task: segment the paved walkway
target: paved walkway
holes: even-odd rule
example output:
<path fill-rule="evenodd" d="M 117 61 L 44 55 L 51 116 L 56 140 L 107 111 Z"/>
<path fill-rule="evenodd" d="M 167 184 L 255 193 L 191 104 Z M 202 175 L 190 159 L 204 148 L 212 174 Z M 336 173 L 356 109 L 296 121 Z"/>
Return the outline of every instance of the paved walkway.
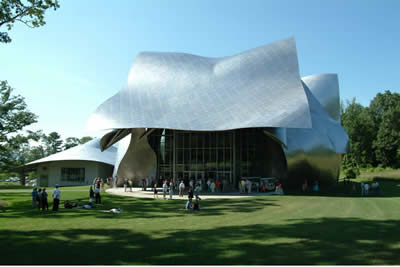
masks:
<path fill-rule="evenodd" d="M 106 192 L 112 194 L 131 197 L 144 198 L 154 198 L 153 190 L 149 188 L 145 192 L 140 188 L 133 188 L 131 193 L 129 188 L 127 188 L 127 192 L 124 191 L 124 188 L 114 188 L 106 189 Z M 241 194 L 237 192 L 232 192 L 230 193 L 205 193 L 199 195 L 201 199 L 221 199 L 242 198 L 246 198 L 250 197 L 268 195 L 272 195 L 276 193 L 259 193 Z M 185 192 L 184 197 L 179 197 L 177 191 L 173 196 L 173 200 L 187 200 L 187 192 Z M 158 198 L 161 199 L 163 198 L 162 188 L 158 188 Z M 167 199 L 169 196 L 167 193 Z"/>

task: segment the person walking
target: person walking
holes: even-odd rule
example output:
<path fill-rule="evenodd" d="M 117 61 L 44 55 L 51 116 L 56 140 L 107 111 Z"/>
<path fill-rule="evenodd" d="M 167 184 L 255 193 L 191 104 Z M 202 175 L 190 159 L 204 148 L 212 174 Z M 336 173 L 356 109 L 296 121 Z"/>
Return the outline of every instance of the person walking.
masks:
<path fill-rule="evenodd" d="M 171 178 L 169 185 L 169 200 L 172 200 L 173 199 L 174 187 L 173 181 Z"/>
<path fill-rule="evenodd" d="M 183 193 L 184 193 L 185 186 L 182 180 L 181 181 L 181 182 L 179 186 L 179 196 L 182 197 L 183 197 Z"/>
<path fill-rule="evenodd" d="M 58 211 L 60 199 L 60 195 L 61 195 L 60 191 L 58 187 L 58 185 L 55 186 L 57 187 L 53 190 L 52 194 L 53 202 L 53 206 L 52 210 L 54 211 Z"/>
<path fill-rule="evenodd" d="M 129 184 L 130 192 L 132 192 L 132 190 L 133 182 L 131 178 L 130 178 L 128 182 Z"/>
<path fill-rule="evenodd" d="M 46 188 L 43 188 L 42 193 L 42 201 L 43 203 L 42 210 L 46 210 L 44 209 L 48 210 L 48 195 L 46 191 Z"/>
<path fill-rule="evenodd" d="M 153 190 L 154 194 L 154 199 L 156 199 L 157 198 L 158 200 L 158 192 L 157 187 L 157 183 L 154 184 L 154 190 L 153 188 L 154 192 Z"/>
<path fill-rule="evenodd" d="M 37 207 L 38 203 L 38 192 L 36 187 L 35 187 L 32 192 L 32 207 L 35 208 Z"/>
<path fill-rule="evenodd" d="M 124 192 L 128 191 L 127 190 L 128 182 L 126 178 L 124 180 Z"/>
<path fill-rule="evenodd" d="M 163 189 L 163 199 L 165 200 L 166 198 L 168 186 L 167 184 L 167 180 L 164 180 L 163 183 L 162 187 Z"/>

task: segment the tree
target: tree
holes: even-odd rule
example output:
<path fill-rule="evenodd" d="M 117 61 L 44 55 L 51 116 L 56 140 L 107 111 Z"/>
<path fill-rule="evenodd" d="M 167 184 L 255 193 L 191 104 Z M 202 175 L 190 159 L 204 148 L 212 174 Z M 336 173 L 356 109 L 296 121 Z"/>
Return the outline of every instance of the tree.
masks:
<path fill-rule="evenodd" d="M 12 28 L 15 22 L 20 22 L 31 28 L 39 27 L 45 25 L 44 16 L 47 9 L 52 8 L 55 10 L 60 7 L 59 6 L 58 0 L 28 0 L 24 1 L 20 0 L 1 0 L 0 5 L 0 27 L 6 27 L 9 32 Z M 7 32 L 0 32 L 0 42 L 5 43 L 11 42 L 11 38 L 9 36 Z"/>
<path fill-rule="evenodd" d="M 80 144 L 81 144 L 79 138 L 73 137 L 69 137 L 67 138 L 66 138 L 64 146 L 64 150 L 74 147 Z"/>
<path fill-rule="evenodd" d="M 85 143 L 90 141 L 93 140 L 93 137 L 87 136 L 85 136 L 80 139 L 80 144 L 85 144 Z"/>
<path fill-rule="evenodd" d="M 342 124 L 349 136 L 350 150 L 347 158 L 350 163 L 359 166 L 364 166 L 373 165 L 375 162 L 374 154 L 372 148 L 373 141 L 376 135 L 376 127 L 369 113 L 368 109 L 357 103 L 355 97 L 352 102 L 348 103 L 343 114 L 342 115 L 341 120 Z"/>
<path fill-rule="evenodd" d="M 63 141 L 61 140 L 61 136 L 56 132 L 52 132 L 48 135 L 45 135 L 44 133 L 43 138 L 42 136 L 45 146 L 46 156 L 48 156 L 56 153 L 61 151 L 62 149 L 62 145 Z"/>
<path fill-rule="evenodd" d="M 387 90 L 383 94 L 379 92 L 371 102 L 369 110 L 370 115 L 374 121 L 377 130 L 375 139 L 373 143 L 373 147 L 375 150 L 375 154 L 376 158 L 381 165 L 385 167 L 399 167 L 400 163 L 400 159 L 397 152 L 400 146 L 400 94 L 391 92 Z"/>
<path fill-rule="evenodd" d="M 21 132 L 23 128 L 33 123 L 37 122 L 37 116 L 33 113 L 29 111 L 23 97 L 19 95 L 12 95 L 13 89 L 8 85 L 7 81 L 0 81 L 0 159 L 0 171 L 9 171 L 19 165 L 22 161 L 18 153 L 31 139 L 37 139 L 39 136 L 34 132 L 28 131 L 25 133 Z"/>

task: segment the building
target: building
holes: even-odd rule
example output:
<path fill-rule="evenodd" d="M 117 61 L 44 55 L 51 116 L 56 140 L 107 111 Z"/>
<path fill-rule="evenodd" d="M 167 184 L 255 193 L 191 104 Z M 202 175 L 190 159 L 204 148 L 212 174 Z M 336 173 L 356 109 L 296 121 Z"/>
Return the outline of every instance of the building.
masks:
<path fill-rule="evenodd" d="M 25 171 L 36 170 L 38 177 L 38 186 L 45 187 L 53 187 L 57 184 L 61 186 L 65 186 L 88 185 L 93 183 L 94 178 L 99 177 L 105 179 L 112 176 L 117 149 L 115 146 L 110 147 L 107 151 L 101 153 L 100 146 L 100 139 L 95 139 L 88 142 L 38 160 L 28 163 L 20 169 Z"/>
<path fill-rule="evenodd" d="M 115 157 L 113 176 L 119 186 L 125 178 L 133 179 L 136 186 L 144 179 L 172 178 L 179 180 L 199 179 L 205 177 L 227 182 L 230 188 L 236 188 L 240 177 L 277 177 L 285 184 L 300 184 L 306 179 L 329 183 L 337 181 L 340 169 L 341 155 L 348 151 L 348 137 L 340 122 L 340 104 L 338 79 L 336 74 L 314 75 L 300 78 L 295 40 L 291 38 L 228 57 L 210 58 L 180 53 L 164 53 L 148 52 L 140 53 L 135 60 L 129 74 L 127 83 L 121 91 L 101 104 L 89 120 L 89 129 L 110 131 L 100 139 L 100 148 L 106 153 L 115 143 L 120 142 Z"/>

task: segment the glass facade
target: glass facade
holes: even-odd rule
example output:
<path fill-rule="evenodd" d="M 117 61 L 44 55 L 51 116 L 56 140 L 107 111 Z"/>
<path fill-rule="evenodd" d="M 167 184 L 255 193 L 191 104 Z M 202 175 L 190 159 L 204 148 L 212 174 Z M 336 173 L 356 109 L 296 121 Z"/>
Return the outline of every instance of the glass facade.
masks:
<path fill-rule="evenodd" d="M 263 177 L 270 175 L 273 168 L 271 164 L 271 157 L 269 151 L 273 147 L 278 145 L 262 132 L 266 128 L 249 128 L 227 131 L 215 131 L 211 132 L 168 130 L 164 129 L 155 130 L 149 137 L 149 143 L 157 156 L 157 178 L 166 179 L 174 178 L 176 182 L 183 179 L 187 184 L 189 180 L 207 179 L 210 178 L 216 180 L 227 181 L 235 186 L 240 177 L 252 177 L 256 176 Z"/>

